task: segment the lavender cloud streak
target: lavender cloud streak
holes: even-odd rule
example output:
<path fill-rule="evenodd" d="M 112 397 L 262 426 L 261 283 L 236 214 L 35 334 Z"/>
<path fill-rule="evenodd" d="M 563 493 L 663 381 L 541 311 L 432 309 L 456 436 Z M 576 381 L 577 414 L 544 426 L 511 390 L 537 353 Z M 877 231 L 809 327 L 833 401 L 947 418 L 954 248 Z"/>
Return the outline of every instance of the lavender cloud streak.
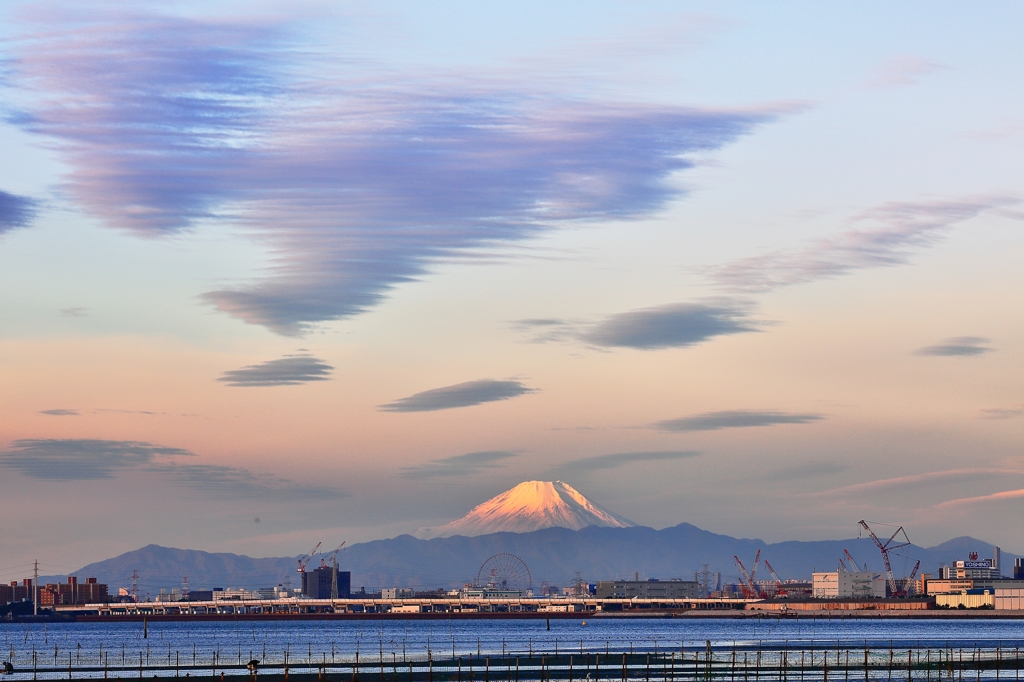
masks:
<path fill-rule="evenodd" d="M 985 212 L 1001 210 L 1020 202 L 1014 197 L 981 197 L 958 200 L 939 200 L 927 202 L 891 202 L 878 206 L 855 217 L 853 223 L 870 227 L 857 228 L 815 241 L 800 249 L 770 252 L 725 264 L 710 271 L 711 279 L 726 290 L 748 293 L 770 291 L 778 288 L 846 275 L 860 269 L 901 265 L 907 263 L 913 255 L 939 242 L 954 225 L 977 217 Z"/>
<path fill-rule="evenodd" d="M 69 191 L 85 209 L 113 226 L 149 237 L 201 226 L 205 220 L 225 219 L 245 226 L 271 247 L 275 259 L 264 278 L 208 292 L 203 298 L 219 310 L 286 335 L 304 334 L 313 325 L 354 315 L 375 305 L 398 283 L 414 280 L 439 259 L 474 248 L 521 240 L 569 222 L 638 218 L 654 212 L 683 193 L 670 176 L 693 165 L 690 153 L 717 149 L 777 115 L 780 110 L 722 111 L 564 101 L 527 92 L 397 81 L 383 88 L 366 71 L 328 65 L 317 80 L 299 78 L 303 57 L 290 49 L 283 32 L 254 24 L 228 25 L 141 14 L 116 14 L 47 26 L 20 43 L 15 72 L 23 86 L 33 91 L 38 105 L 26 118 L 25 127 L 56 140 L 73 169 L 68 177 Z"/>

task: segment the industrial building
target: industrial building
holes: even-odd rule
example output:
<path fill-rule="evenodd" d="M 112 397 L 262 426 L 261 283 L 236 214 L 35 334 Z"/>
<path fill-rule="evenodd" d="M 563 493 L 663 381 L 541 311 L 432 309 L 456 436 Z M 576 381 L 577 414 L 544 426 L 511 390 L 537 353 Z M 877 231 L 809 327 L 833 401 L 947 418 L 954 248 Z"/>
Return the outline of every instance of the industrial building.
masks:
<path fill-rule="evenodd" d="M 13 581 L 8 585 L 0 585 L 0 605 L 5 605 L 12 602 L 31 601 L 33 597 L 32 579 L 24 579 L 20 585 L 17 581 Z"/>
<path fill-rule="evenodd" d="M 339 571 L 336 566 L 322 566 L 310 571 L 302 571 L 302 595 L 308 598 L 313 599 L 349 598 L 351 594 L 351 573 L 347 571 Z"/>
<path fill-rule="evenodd" d="M 404 588 L 394 587 L 396 588 L 384 588 L 382 591 L 382 599 L 388 600 L 411 598 L 415 595 L 415 591 L 411 588 L 406 587 Z"/>
<path fill-rule="evenodd" d="M 1001 578 L 1001 551 L 999 547 L 994 547 L 993 559 L 979 559 L 977 552 L 971 552 L 967 560 L 956 560 L 952 566 L 941 566 L 939 578 L 945 580 L 996 580 Z"/>
<path fill-rule="evenodd" d="M 884 574 L 868 571 L 835 571 L 833 572 L 816 572 L 812 574 L 812 597 L 820 599 L 845 599 L 886 598 L 886 578 Z"/>
<path fill-rule="evenodd" d="M 70 576 L 65 583 L 51 583 L 40 586 L 37 596 L 39 605 L 49 607 L 60 605 L 67 605 L 101 603 L 109 601 L 108 588 L 107 584 L 99 584 L 97 578 L 88 578 L 81 584 L 76 576 Z M 32 579 L 24 579 L 20 585 L 14 581 L 9 585 L 0 586 L 0 603 L 4 604 L 19 601 L 33 601 L 36 597 L 33 593 Z"/>
<path fill-rule="evenodd" d="M 698 581 L 686 581 L 679 579 L 664 580 L 651 579 L 644 581 L 633 580 L 611 581 L 597 581 L 596 586 L 596 598 L 611 599 L 693 599 L 700 597 Z"/>

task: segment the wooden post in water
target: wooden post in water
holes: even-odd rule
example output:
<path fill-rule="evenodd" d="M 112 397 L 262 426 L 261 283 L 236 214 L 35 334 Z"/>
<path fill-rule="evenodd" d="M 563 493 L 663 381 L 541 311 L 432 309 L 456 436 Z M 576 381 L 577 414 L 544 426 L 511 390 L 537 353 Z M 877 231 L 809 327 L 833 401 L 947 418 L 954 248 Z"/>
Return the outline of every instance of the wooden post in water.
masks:
<path fill-rule="evenodd" d="M 622 664 L 622 682 L 626 682 L 627 678 L 627 654 L 623 651 Z"/>
<path fill-rule="evenodd" d="M 649 682 L 650 664 L 650 653 L 648 653 L 646 658 L 645 677 L 645 682 Z"/>

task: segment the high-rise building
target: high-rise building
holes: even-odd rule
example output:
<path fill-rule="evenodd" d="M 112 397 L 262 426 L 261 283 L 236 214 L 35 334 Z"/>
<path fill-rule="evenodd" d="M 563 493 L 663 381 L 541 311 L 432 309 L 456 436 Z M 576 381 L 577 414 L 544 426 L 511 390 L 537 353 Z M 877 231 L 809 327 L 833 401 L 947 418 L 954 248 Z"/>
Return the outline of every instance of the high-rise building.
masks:
<path fill-rule="evenodd" d="M 337 567 L 329 566 L 322 566 L 310 571 L 302 572 L 302 592 L 305 597 L 316 599 L 330 599 L 332 595 L 332 587 L 335 573 L 337 577 L 337 598 L 349 598 L 351 594 L 351 573 L 347 571 L 338 571 Z"/>

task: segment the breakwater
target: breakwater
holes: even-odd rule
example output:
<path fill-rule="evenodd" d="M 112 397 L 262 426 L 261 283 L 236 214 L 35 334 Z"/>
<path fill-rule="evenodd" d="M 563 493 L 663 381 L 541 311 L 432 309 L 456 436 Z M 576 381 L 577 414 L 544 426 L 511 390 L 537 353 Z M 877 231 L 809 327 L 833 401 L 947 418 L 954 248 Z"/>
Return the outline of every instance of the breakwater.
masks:
<path fill-rule="evenodd" d="M 652 680 L 690 682 L 702 680 L 809 682 L 930 680 L 1018 682 L 1024 631 L 1021 621 L 990 619 L 915 620 L 900 618 L 867 619 L 757 619 L 603 618 L 591 620 L 490 620 L 362 621 L 288 621 L 101 623 L 0 623 L 0 660 L 11 661 L 15 671 L 7 680 L 197 678 L 238 680 L 250 674 L 246 664 L 255 659 L 256 676 L 266 682 L 291 682 L 329 681 L 398 682 L 513 682 L 517 680 L 622 680 Z"/>
<path fill-rule="evenodd" d="M 807 646 L 767 644 L 715 647 L 707 640 L 703 646 L 682 646 L 677 650 L 642 649 L 630 643 L 629 650 L 617 650 L 625 643 L 617 642 L 614 651 L 609 641 L 604 650 L 586 650 L 581 640 L 579 649 L 450 655 L 429 653 L 421 657 L 382 649 L 349 657 L 313 656 L 311 648 L 305 656 L 285 651 L 277 655 L 259 651 L 216 653 L 206 662 L 177 651 L 157 652 L 99 652 L 95 657 L 68 650 L 65 662 L 57 646 L 51 660 L 48 652 L 33 652 L 30 660 L 12 663 L 11 677 L 26 679 L 178 679 L 215 680 L 245 676 L 265 682 L 450 682 L 518 682 L 558 680 L 569 682 L 711 682 L 823 682 L 928 680 L 956 682 L 986 680 L 1019 682 L 1022 663 L 1020 647 L 858 647 L 845 646 L 840 642 Z"/>

